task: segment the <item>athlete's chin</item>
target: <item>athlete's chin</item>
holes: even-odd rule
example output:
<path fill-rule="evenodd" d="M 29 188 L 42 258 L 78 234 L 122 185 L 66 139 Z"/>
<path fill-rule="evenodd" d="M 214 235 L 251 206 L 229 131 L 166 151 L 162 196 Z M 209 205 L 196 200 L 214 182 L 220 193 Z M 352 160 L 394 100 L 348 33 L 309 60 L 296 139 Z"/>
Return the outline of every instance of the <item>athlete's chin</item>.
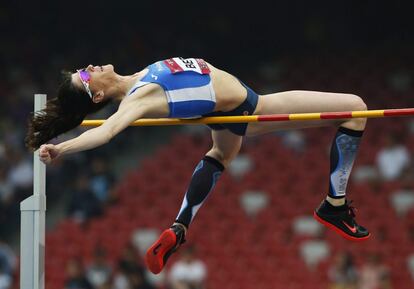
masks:
<path fill-rule="evenodd" d="M 114 71 L 114 66 L 112 64 L 108 64 L 104 66 L 104 70 L 110 71 Z"/>

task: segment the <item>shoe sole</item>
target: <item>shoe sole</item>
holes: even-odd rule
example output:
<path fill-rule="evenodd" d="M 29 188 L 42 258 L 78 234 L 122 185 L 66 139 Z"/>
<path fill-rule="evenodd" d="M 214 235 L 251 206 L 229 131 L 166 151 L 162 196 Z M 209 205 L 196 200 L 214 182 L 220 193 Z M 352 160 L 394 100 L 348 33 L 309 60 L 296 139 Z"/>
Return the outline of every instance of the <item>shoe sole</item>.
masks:
<path fill-rule="evenodd" d="M 176 237 L 175 233 L 171 230 L 167 228 L 161 235 L 157 241 L 147 250 L 145 258 L 145 262 L 148 268 L 153 274 L 157 274 L 161 272 L 164 266 L 164 257 L 168 251 L 172 249 L 176 244 Z"/>
<path fill-rule="evenodd" d="M 371 235 L 370 232 L 367 236 L 361 237 L 354 237 L 349 235 L 334 225 L 324 220 L 320 217 L 317 214 L 315 210 L 313 216 L 315 220 L 327 227 L 333 230 L 340 235 L 346 239 L 356 242 L 364 241 L 365 240 L 369 239 Z"/>

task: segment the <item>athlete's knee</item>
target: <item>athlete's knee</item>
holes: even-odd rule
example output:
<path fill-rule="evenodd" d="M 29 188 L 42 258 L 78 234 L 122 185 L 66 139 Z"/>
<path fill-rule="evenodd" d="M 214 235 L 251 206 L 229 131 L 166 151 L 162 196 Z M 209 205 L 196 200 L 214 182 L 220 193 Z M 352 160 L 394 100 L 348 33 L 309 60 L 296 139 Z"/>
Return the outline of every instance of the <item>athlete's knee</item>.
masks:
<path fill-rule="evenodd" d="M 226 169 L 228 166 L 235 157 L 237 156 L 239 149 L 236 150 L 236 149 L 230 152 L 223 151 L 216 147 L 213 147 L 206 155 L 211 157 L 215 159 L 221 163 Z"/>
<path fill-rule="evenodd" d="M 353 111 L 365 111 L 368 109 L 367 106 L 361 97 L 358 96 L 353 94 L 349 94 L 348 96 L 349 102 L 349 109 Z M 350 129 L 357 130 L 364 130 L 366 125 L 367 119 L 365 118 L 352 118 L 340 123 L 340 126 L 343 126 Z"/>
<path fill-rule="evenodd" d="M 362 98 L 360 96 L 352 94 L 349 94 L 350 103 L 352 110 L 357 111 L 364 111 L 368 109 L 366 104 Z"/>

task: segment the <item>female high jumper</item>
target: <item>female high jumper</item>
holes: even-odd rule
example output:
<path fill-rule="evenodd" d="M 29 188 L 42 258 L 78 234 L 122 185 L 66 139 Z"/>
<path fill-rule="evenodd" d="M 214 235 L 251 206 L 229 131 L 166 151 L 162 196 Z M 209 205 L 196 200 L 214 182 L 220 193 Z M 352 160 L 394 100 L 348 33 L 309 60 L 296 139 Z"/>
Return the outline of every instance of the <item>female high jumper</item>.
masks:
<path fill-rule="evenodd" d="M 98 66 L 90 65 L 73 73 L 65 72 L 56 98 L 48 100 L 45 109 L 32 115 L 29 121 L 29 130 L 26 139 L 27 146 L 33 150 L 40 147 L 39 158 L 46 164 L 63 155 L 93 149 L 106 143 L 136 120 L 144 118 L 184 118 L 206 116 L 254 115 L 361 110 L 367 110 L 367 106 L 361 98 L 353 94 L 333 93 L 313 91 L 290 91 L 259 95 L 234 76 L 213 66 L 202 59 L 176 57 L 153 63 L 135 74 L 125 76 L 117 74 L 112 65 Z M 225 169 L 239 152 L 244 136 L 254 136 L 280 130 L 300 129 L 313 127 L 336 126 L 337 130 L 332 143 L 330 155 L 330 172 L 327 182 L 327 196 L 313 213 L 315 219 L 350 240 L 359 241 L 368 239 L 370 235 L 367 229 L 357 224 L 353 208 L 346 200 L 346 187 L 366 123 L 366 118 L 352 119 L 266 122 L 210 125 L 213 145 L 195 168 L 178 214 L 171 227 L 163 231 L 158 240 L 148 249 L 145 260 L 150 271 L 156 274 L 162 270 L 171 254 L 176 251 L 185 240 L 186 233 L 197 212 Z M 80 125 L 87 115 L 97 111 L 112 101 L 120 101 L 118 110 L 105 121 L 103 125 L 86 131 L 77 137 L 55 145 L 46 142 Z"/>

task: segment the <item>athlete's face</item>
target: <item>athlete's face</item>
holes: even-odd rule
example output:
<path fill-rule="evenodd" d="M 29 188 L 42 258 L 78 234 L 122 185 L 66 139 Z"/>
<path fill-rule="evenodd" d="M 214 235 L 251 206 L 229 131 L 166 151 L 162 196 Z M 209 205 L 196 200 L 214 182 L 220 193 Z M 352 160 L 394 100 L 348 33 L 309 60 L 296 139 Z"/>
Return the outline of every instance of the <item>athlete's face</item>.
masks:
<path fill-rule="evenodd" d="M 112 85 L 116 74 L 113 65 L 109 64 L 102 66 L 97 66 L 89 65 L 85 68 L 77 70 L 77 72 L 72 74 L 72 81 L 74 85 L 86 91 L 94 102 L 99 102 L 103 96 L 109 89 Z M 96 97 L 97 95 L 102 97 Z"/>

